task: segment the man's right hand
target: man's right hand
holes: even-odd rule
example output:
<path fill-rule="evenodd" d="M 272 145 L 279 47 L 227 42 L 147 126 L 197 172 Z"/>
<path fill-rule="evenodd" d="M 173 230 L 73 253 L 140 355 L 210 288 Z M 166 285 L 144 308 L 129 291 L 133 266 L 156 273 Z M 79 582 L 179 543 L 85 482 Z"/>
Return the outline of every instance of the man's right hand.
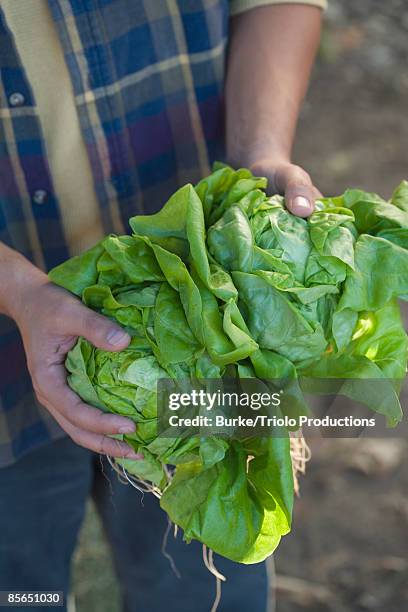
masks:
<path fill-rule="evenodd" d="M 64 430 L 77 444 L 99 453 L 121 458 L 140 459 L 127 444 L 107 436 L 111 434 L 131 433 L 135 431 L 135 424 L 127 418 L 107 413 L 86 404 L 68 387 L 64 363 L 66 355 L 73 346 L 79 336 L 83 336 L 96 347 L 110 351 L 119 351 L 125 349 L 130 341 L 130 337 L 121 327 L 84 306 L 80 301 L 65 290 L 49 282 L 48 277 L 17 254 L 12 259 L 13 274 L 11 270 L 7 289 L 12 299 L 1 296 L 0 306 L 5 303 L 2 310 L 14 319 L 21 333 L 25 349 L 28 367 L 39 403 L 45 406 Z M 10 250 L 2 245 L 2 249 L 7 249 L 6 257 L 10 255 Z M 2 273 L 5 270 L 3 258 Z"/>

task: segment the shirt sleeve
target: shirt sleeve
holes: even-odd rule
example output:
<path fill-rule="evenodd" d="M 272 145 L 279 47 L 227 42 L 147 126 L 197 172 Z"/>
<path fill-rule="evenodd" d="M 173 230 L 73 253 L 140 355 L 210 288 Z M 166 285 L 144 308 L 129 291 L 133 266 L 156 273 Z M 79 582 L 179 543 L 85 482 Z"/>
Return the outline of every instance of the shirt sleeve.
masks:
<path fill-rule="evenodd" d="M 264 6 L 276 4 L 301 4 L 306 5 L 315 6 L 324 10 L 327 8 L 327 0 L 230 0 L 230 14 L 231 16 L 239 14 L 254 8 Z"/>

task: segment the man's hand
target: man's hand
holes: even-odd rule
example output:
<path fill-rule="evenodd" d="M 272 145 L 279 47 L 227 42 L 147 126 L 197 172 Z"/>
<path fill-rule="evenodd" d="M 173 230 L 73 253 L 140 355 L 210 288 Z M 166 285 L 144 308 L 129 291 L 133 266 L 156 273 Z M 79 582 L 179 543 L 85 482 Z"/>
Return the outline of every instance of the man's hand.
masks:
<path fill-rule="evenodd" d="M 5 255 L 12 259 L 15 282 L 11 288 L 14 300 L 3 300 L 4 304 L 3 310 L 16 321 L 22 336 L 26 353 L 28 366 L 37 398 L 50 412 L 74 442 L 93 451 L 117 457 L 136 459 L 141 458 L 126 443 L 110 438 L 107 434 L 121 434 L 135 432 L 135 426 L 132 421 L 123 417 L 105 413 L 98 409 L 84 403 L 67 385 L 64 363 L 67 352 L 74 346 L 78 336 L 83 336 L 98 348 L 110 351 L 118 351 L 124 349 L 129 344 L 130 338 L 120 327 L 106 318 L 85 307 L 80 301 L 63 289 L 49 282 L 46 275 L 19 256 L 12 258 L 10 249 Z"/>
<path fill-rule="evenodd" d="M 266 176 L 268 179 L 268 191 L 272 194 L 278 193 L 284 195 L 286 206 L 292 214 L 302 217 L 307 217 L 313 212 L 316 199 L 322 196 L 318 189 L 314 186 L 311 178 L 307 172 L 300 167 L 287 161 L 277 161 L 267 159 L 253 164 L 249 167 L 253 173 L 258 176 Z"/>

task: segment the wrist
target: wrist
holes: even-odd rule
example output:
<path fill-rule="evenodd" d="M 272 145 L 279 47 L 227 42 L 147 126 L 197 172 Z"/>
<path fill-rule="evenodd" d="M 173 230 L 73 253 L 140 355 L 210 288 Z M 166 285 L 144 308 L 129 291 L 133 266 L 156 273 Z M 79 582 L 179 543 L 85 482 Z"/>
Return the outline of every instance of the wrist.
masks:
<path fill-rule="evenodd" d="M 18 252 L 7 249 L 7 252 L 2 251 L 0 259 L 0 276 L 1 286 L 5 288 L 0 294 L 0 311 L 18 322 L 24 311 L 30 308 L 29 300 L 27 299 L 28 293 L 49 282 L 47 275 L 36 267 Z"/>
<path fill-rule="evenodd" d="M 288 156 L 268 156 L 266 155 L 253 158 L 247 167 L 248 167 L 255 176 L 260 176 L 269 175 L 273 172 L 277 171 L 292 164 L 291 158 Z"/>
<path fill-rule="evenodd" d="M 259 173 L 258 169 L 275 167 L 292 163 L 290 152 L 282 149 L 278 149 L 270 147 L 255 147 L 253 148 L 249 147 L 240 152 L 234 151 L 230 151 L 227 156 L 227 160 L 234 168 L 243 167 L 248 168 L 255 174 Z"/>

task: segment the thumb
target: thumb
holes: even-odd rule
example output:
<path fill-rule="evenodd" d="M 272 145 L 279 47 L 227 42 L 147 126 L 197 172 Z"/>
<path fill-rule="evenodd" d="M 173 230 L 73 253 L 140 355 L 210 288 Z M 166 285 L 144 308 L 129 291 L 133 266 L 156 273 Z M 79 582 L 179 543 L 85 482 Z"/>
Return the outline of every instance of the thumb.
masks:
<path fill-rule="evenodd" d="M 80 304 L 78 304 L 73 317 L 70 333 L 82 336 L 98 348 L 109 351 L 119 351 L 125 349 L 128 345 L 131 339 L 130 335 L 116 323 L 105 317 Z"/>
<path fill-rule="evenodd" d="M 307 217 L 311 215 L 314 209 L 316 190 L 308 173 L 298 166 L 290 165 L 277 172 L 276 181 L 279 191 L 285 195 L 285 201 L 287 209 L 293 214 L 300 217 Z"/>

